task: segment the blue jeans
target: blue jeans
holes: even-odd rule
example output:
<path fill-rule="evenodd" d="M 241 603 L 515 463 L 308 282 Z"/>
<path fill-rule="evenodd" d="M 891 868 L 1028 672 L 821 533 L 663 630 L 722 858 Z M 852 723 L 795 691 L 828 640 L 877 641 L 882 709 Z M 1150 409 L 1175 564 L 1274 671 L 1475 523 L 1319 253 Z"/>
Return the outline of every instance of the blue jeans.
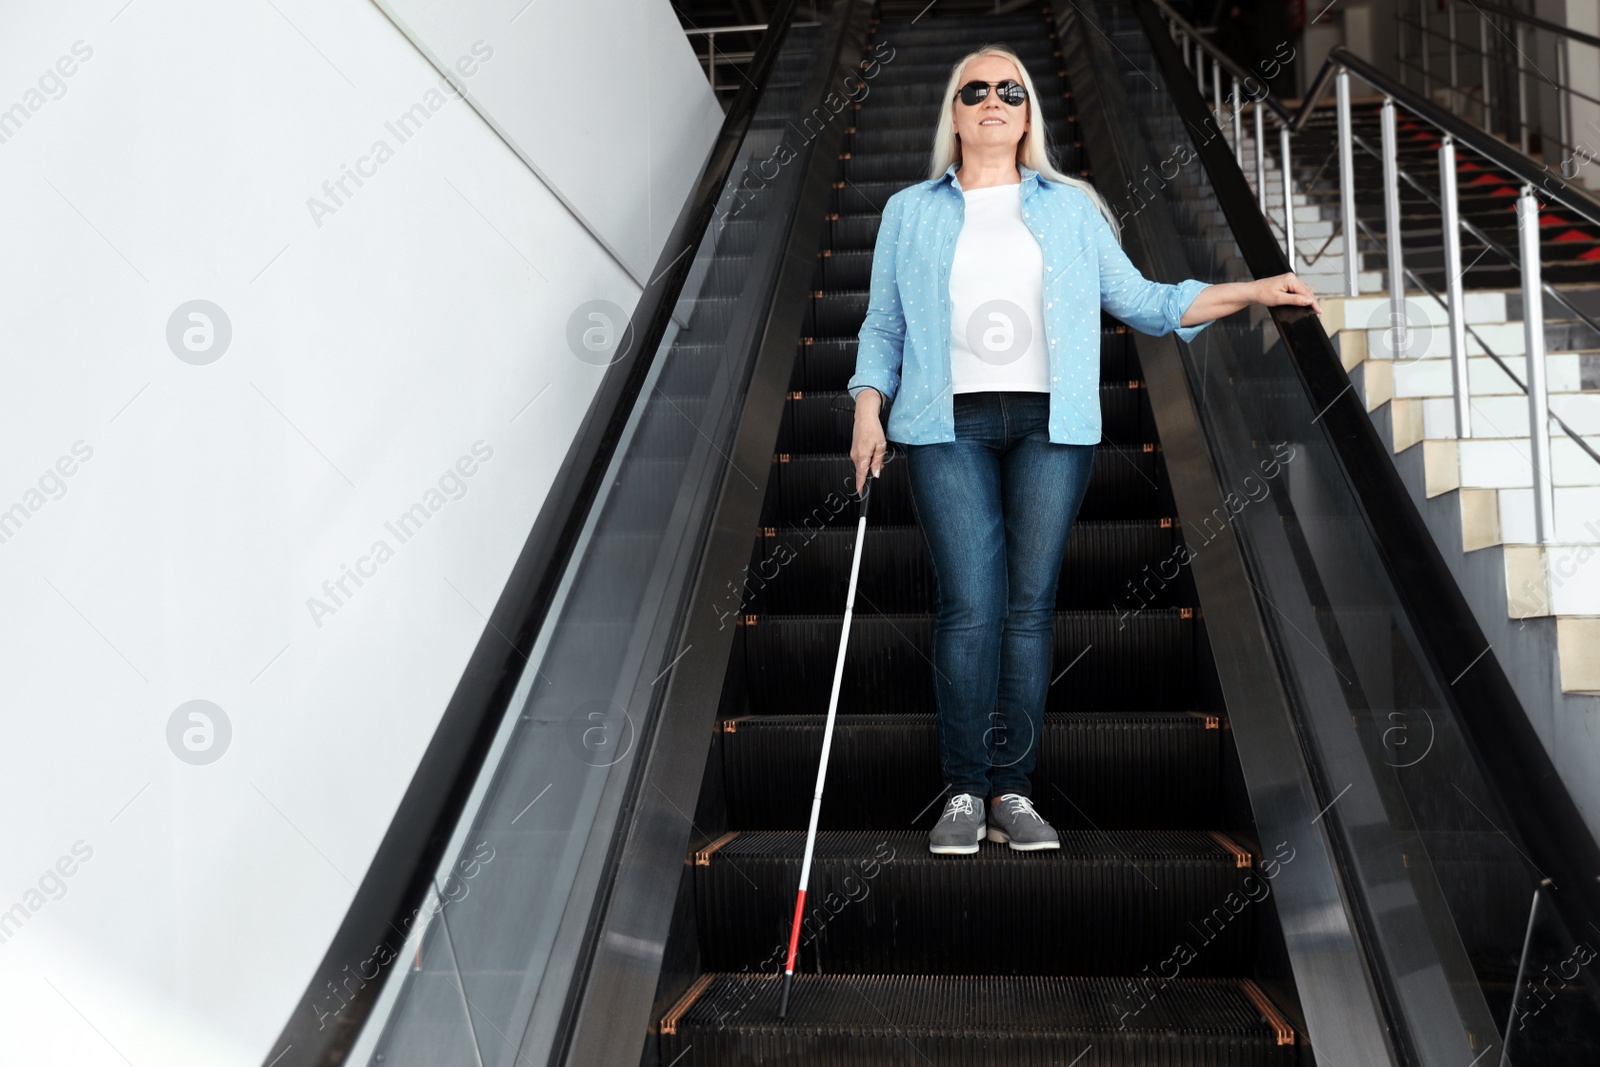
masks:
<path fill-rule="evenodd" d="M 962 792 L 986 797 L 1012 793 L 1031 796 L 1030 777 L 1035 764 L 1052 664 L 1053 616 L 1058 580 L 1071 530 L 1093 471 L 1095 445 L 1052 444 L 1048 435 L 1049 394 L 1041 392 L 964 392 L 954 395 L 955 442 L 904 446 L 914 509 L 929 550 L 938 595 L 931 653 L 943 780 L 951 795 Z"/>

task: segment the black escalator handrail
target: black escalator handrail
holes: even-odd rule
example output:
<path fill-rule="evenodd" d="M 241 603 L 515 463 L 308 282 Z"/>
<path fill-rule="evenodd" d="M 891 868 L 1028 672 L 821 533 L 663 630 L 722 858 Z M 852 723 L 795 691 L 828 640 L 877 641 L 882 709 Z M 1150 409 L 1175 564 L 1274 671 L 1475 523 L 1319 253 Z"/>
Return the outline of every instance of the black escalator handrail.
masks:
<path fill-rule="evenodd" d="M 695 185 L 662 249 L 652 280 L 644 287 L 623 338 L 629 353 L 608 366 L 473 653 L 332 942 L 263 1063 L 278 1067 L 333 1067 L 344 1063 L 367 1021 L 392 967 L 379 964 L 375 975 L 363 970 L 381 959 L 374 947 L 387 944 L 397 954 L 429 889 L 506 712 L 536 638 L 544 624 L 626 426 L 652 368 L 682 289 L 740 151 L 795 13 L 798 0 L 782 0 L 758 46 Z"/>
<path fill-rule="evenodd" d="M 1513 824 L 1504 830 L 1558 890 L 1551 894 L 1570 931 L 1600 924 L 1600 849 L 1532 725 L 1377 432 L 1316 314 L 1304 306 L 1285 306 L 1269 309 L 1323 430 L 1351 488 L 1379 556 L 1484 775 Z M 1247 181 L 1160 19 L 1159 0 L 1132 0 L 1172 102 L 1184 120 L 1234 238 L 1252 274 L 1258 279 L 1288 272 L 1287 260 Z M 1325 67 L 1355 58 L 1337 48 Z"/>

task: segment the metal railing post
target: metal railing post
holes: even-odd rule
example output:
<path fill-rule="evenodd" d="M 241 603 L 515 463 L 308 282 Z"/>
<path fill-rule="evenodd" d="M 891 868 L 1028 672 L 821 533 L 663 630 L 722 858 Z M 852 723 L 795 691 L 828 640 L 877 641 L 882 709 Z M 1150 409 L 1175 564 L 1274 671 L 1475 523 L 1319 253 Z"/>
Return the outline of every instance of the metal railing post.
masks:
<path fill-rule="evenodd" d="M 1219 59 L 1213 58 L 1211 71 L 1212 75 L 1212 115 L 1221 134 L 1223 127 L 1221 117 L 1224 107 L 1221 86 L 1221 74 L 1222 66 Z"/>
<path fill-rule="evenodd" d="M 1195 68 L 1197 83 L 1197 90 L 1203 98 L 1205 92 L 1205 83 L 1204 78 L 1206 53 L 1197 40 L 1195 46 L 1196 59 Z"/>
<path fill-rule="evenodd" d="M 1539 207 L 1531 182 L 1522 186 L 1517 203 L 1521 267 L 1527 391 L 1530 421 L 1532 484 L 1534 495 L 1537 543 L 1546 545 L 1554 539 L 1553 472 L 1551 462 L 1551 443 L 1546 372 L 1542 285 L 1541 276 Z"/>
<path fill-rule="evenodd" d="M 1452 137 L 1446 133 L 1438 151 L 1442 209 L 1443 242 L 1447 280 L 1447 309 L 1451 348 L 1453 391 L 1455 415 L 1455 437 L 1462 439 L 1470 437 L 1470 399 L 1466 343 L 1455 145 Z"/>
<path fill-rule="evenodd" d="M 1400 204 L 1396 111 L 1393 98 L 1386 96 L 1381 108 L 1382 147 L 1387 233 L 1387 267 L 1390 297 L 1390 328 L 1386 333 L 1389 346 L 1389 358 L 1394 359 L 1405 350 L 1407 342 L 1403 243 Z"/>
<path fill-rule="evenodd" d="M 1290 143 L 1290 131 L 1286 125 L 1279 125 L 1279 138 L 1280 162 L 1283 191 L 1285 250 L 1291 272 L 1298 272 L 1297 252 L 1294 234 L 1294 209 L 1292 187 Z"/>
<path fill-rule="evenodd" d="M 1345 265 L 1346 296 L 1359 296 L 1358 232 L 1356 222 L 1354 155 L 1350 92 L 1350 75 L 1348 70 L 1341 68 L 1336 79 L 1337 93 L 1338 145 L 1340 168 L 1342 231 Z"/>
<path fill-rule="evenodd" d="M 710 87 L 714 95 L 716 90 L 715 53 L 715 31 L 707 33 L 708 46 L 707 63 L 707 70 Z"/>
<path fill-rule="evenodd" d="M 1526 155 L 1529 151 L 1528 102 L 1527 68 L 1525 55 L 1527 46 L 1526 36 L 1527 27 L 1519 21 L 1515 28 L 1517 35 L 1517 79 L 1519 142 L 1519 148 Z"/>
<path fill-rule="evenodd" d="M 1255 162 L 1257 191 L 1259 207 L 1264 216 L 1267 211 L 1267 196 L 1265 176 L 1264 107 L 1259 99 L 1253 105 L 1254 116 Z"/>
<path fill-rule="evenodd" d="M 1242 152 L 1243 147 L 1242 138 L 1240 84 L 1237 77 L 1231 77 L 1232 101 L 1232 126 L 1235 160 L 1242 171 L 1244 163 Z"/>
<path fill-rule="evenodd" d="M 1422 92 L 1427 99 L 1432 99 L 1430 86 L 1431 76 L 1431 40 L 1428 25 L 1428 0 L 1417 0 L 1417 8 L 1419 20 L 1419 38 L 1421 45 L 1421 60 L 1423 80 Z"/>
<path fill-rule="evenodd" d="M 1568 155 L 1568 149 L 1574 146 L 1571 110 L 1571 94 L 1564 88 L 1570 86 L 1570 65 L 1569 42 L 1563 38 L 1556 41 L 1557 77 L 1555 87 L 1557 95 L 1556 104 L 1558 124 L 1558 139 L 1560 143 L 1560 151 L 1563 156 Z"/>
<path fill-rule="evenodd" d="M 1463 97 L 1459 79 L 1457 13 L 1456 5 L 1447 2 L 1447 28 L 1449 48 L 1449 84 L 1452 95 L 1452 110 L 1459 114 L 1461 113 L 1460 104 Z"/>
<path fill-rule="evenodd" d="M 1482 91 L 1483 125 L 1486 130 L 1493 132 L 1491 112 L 1491 67 L 1489 51 L 1490 47 L 1490 26 L 1488 14 L 1480 12 L 1481 73 Z"/>

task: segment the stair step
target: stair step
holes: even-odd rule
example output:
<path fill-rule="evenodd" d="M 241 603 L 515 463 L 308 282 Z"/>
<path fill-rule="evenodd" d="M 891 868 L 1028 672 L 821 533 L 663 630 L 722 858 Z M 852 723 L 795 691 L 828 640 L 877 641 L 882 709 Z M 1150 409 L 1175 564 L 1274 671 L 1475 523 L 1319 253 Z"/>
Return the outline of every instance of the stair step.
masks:
<path fill-rule="evenodd" d="M 1033 797 L 1042 816 L 1060 829 L 1204 829 L 1219 825 L 1219 786 L 1224 722 L 1217 716 L 1187 712 L 1073 712 L 1047 713 L 1037 751 Z M 934 714 L 925 712 L 893 715 L 864 713 L 837 716 L 819 825 L 826 830 L 930 829 L 942 810 L 943 791 Z M 806 828 L 825 722 L 824 714 L 744 716 L 723 721 L 720 742 L 730 828 L 794 830 Z"/>
<path fill-rule="evenodd" d="M 1183 559 L 1178 526 L 1173 519 L 1127 519 L 1074 522 L 1057 587 L 1056 608 L 1102 608 L 1142 602 L 1163 606 L 1177 605 L 1178 586 L 1158 581 L 1162 573 L 1173 575 Z M 762 532 L 745 586 L 749 591 L 746 613 L 821 613 L 844 603 L 857 530 L 854 509 L 843 509 L 825 529 L 819 520 L 804 526 L 773 527 Z M 875 527 L 864 543 L 858 584 L 860 603 L 871 603 L 878 612 L 930 611 L 936 604 L 936 591 L 925 539 L 918 526 L 907 525 Z"/>
<path fill-rule="evenodd" d="M 761 526 L 802 525 L 808 517 L 824 517 L 836 502 L 842 508 L 854 489 L 853 466 L 847 453 L 785 454 L 776 455 L 761 519 Z M 1093 473 L 1079 513 L 1079 520 L 1146 517 L 1159 517 L 1162 475 L 1154 445 L 1102 445 L 1096 449 Z M 916 523 L 904 461 L 892 452 L 873 488 L 868 527 Z"/>
<path fill-rule="evenodd" d="M 1185 944 L 1194 953 L 1184 972 L 1192 977 L 1238 975 L 1246 971 L 1256 912 L 1253 904 L 1270 896 L 1271 881 L 1253 869 L 1249 851 L 1225 836 L 1201 831 L 1062 831 L 1059 849 L 1024 852 L 986 841 L 973 856 L 934 855 L 928 851 L 926 832 L 876 831 L 819 833 L 816 843 L 796 971 L 842 973 L 1135 975 Z M 713 971 L 768 973 L 785 954 L 806 834 L 802 831 L 746 831 L 726 835 L 695 855 L 695 896 L 700 915 L 702 965 Z"/>
<path fill-rule="evenodd" d="M 798 363 L 792 383 L 795 390 L 843 390 L 855 372 L 858 337 L 811 338 L 800 343 Z M 1104 381 L 1126 381 L 1142 378 L 1133 342 L 1127 327 L 1105 316 L 1101 335 L 1099 380 Z M 861 265 L 870 270 L 870 252 L 837 254 L 821 258 L 821 270 L 825 276 L 840 268 L 848 275 L 859 268 L 849 260 L 856 256 L 861 257 Z"/>
<path fill-rule="evenodd" d="M 843 390 L 793 393 L 785 405 L 776 446 L 777 452 L 847 452 L 851 446 L 854 423 L 854 399 Z M 1119 444 L 1137 444 L 1155 437 L 1154 420 L 1148 410 L 1142 380 L 1101 382 L 1099 389 L 1102 434 L 1105 442 Z"/>
<path fill-rule="evenodd" d="M 779 976 L 704 975 L 661 1021 L 661 1061 L 680 1067 L 708 1067 L 736 1063 L 804 1063 L 843 1067 L 984 1067 L 1001 1062 L 1063 1065 L 1164 1064 L 1186 1067 L 1283 1067 L 1298 1062 L 1294 1031 L 1253 983 L 1239 980 L 1152 976 L 1138 980 L 1077 977 L 800 975 L 795 978 L 787 1019 L 778 1020 Z"/>
<path fill-rule="evenodd" d="M 1052 681 L 1047 692 L 1045 711 L 1182 710 L 1190 698 L 1194 681 L 1194 618 L 1189 608 L 1148 608 L 1141 612 L 1095 611 L 1054 612 Z M 827 710 L 844 617 L 840 615 L 747 616 L 741 626 L 752 711 L 762 714 L 808 714 Z M 853 616 L 839 703 L 840 712 L 924 712 L 933 707 L 931 641 L 933 614 L 858 615 Z"/>

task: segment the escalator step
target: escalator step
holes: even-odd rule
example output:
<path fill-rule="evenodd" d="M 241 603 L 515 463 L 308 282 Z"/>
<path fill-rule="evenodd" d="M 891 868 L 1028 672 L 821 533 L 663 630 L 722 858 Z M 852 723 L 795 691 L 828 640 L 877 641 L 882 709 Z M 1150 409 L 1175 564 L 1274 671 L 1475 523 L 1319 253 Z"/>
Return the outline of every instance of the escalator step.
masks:
<path fill-rule="evenodd" d="M 1079 520 L 1144 517 L 1159 518 L 1159 466 L 1153 446 L 1100 445 L 1096 450 L 1094 471 L 1078 516 Z M 851 462 L 847 454 L 783 454 L 776 455 L 767 500 L 761 519 L 761 526 L 802 525 L 809 515 L 830 513 L 830 495 L 847 496 L 855 490 Z M 903 456 L 893 452 L 873 487 L 869 523 L 873 525 L 902 525 L 916 523 Z"/>
<path fill-rule="evenodd" d="M 1038 40 L 1048 40 L 1054 38 L 1054 30 L 1050 20 L 1040 12 L 1027 15 L 985 15 L 979 23 L 966 19 L 945 24 L 934 18 L 919 24 L 902 26 L 892 22 L 877 31 L 898 45 L 923 47 L 952 46 L 957 49 L 953 59 L 975 47 L 976 28 L 980 26 L 984 39 L 1007 41 L 1012 45 Z"/>
<path fill-rule="evenodd" d="M 858 131 L 901 128 L 915 129 L 920 127 L 924 132 L 924 143 L 931 144 L 930 102 L 891 103 L 878 94 L 875 87 L 873 101 L 855 111 L 853 121 Z M 1067 102 L 1056 98 L 1055 114 L 1065 119 L 1067 108 L 1063 105 Z M 937 87 L 932 88 L 931 93 L 937 94 L 943 83 Z M 964 52 L 951 58 L 952 64 Z"/>
<path fill-rule="evenodd" d="M 904 103 L 927 99 L 936 101 L 941 99 L 943 88 L 950 71 L 950 63 L 906 63 L 903 58 L 883 65 L 879 73 L 872 83 L 871 94 L 875 96 L 882 94 L 883 100 Z M 1030 65 L 1030 73 L 1038 97 L 1059 99 L 1066 89 L 1065 77 L 1049 63 L 1037 62 Z M 897 89 L 908 90 L 907 96 L 895 95 Z"/>
<path fill-rule="evenodd" d="M 796 971 L 840 973 L 1135 975 L 1187 945 L 1186 976 L 1224 976 L 1246 972 L 1256 904 L 1271 894 L 1271 882 L 1254 870 L 1249 851 L 1222 835 L 1196 831 L 1063 831 L 1060 848 L 1025 853 L 986 841 L 973 856 L 930 854 L 925 832 L 875 831 L 820 833 L 816 841 Z M 700 915 L 702 966 L 711 971 L 769 971 L 786 950 L 806 833 L 757 831 L 727 834 L 695 855 L 695 896 Z"/>
<path fill-rule="evenodd" d="M 928 151 L 924 150 L 893 153 L 877 153 L 872 155 L 848 156 L 841 153 L 840 158 L 848 161 L 843 169 L 850 180 L 863 180 L 891 182 L 906 186 L 933 178 Z M 848 242 L 847 247 L 872 247 L 877 218 L 873 216 L 874 228 L 865 240 L 857 238 Z M 832 247 L 840 247 L 842 243 L 835 228 Z"/>
<path fill-rule="evenodd" d="M 793 390 L 844 390 L 856 369 L 857 337 L 802 340 L 792 385 Z M 1099 380 L 1104 381 L 1124 381 L 1142 378 L 1133 345 L 1125 327 L 1106 317 L 1102 333 Z M 858 283 L 849 288 L 865 288 L 870 274 L 870 252 L 820 257 L 824 273 L 832 271 L 836 262 L 847 272 L 859 269 L 849 263 L 852 257 L 859 259 L 859 267 L 865 271 Z"/>
<path fill-rule="evenodd" d="M 865 128 L 857 128 L 846 134 L 841 150 L 854 156 L 861 153 L 916 151 L 926 152 L 929 140 L 927 115 L 925 111 L 917 121 L 903 125 L 878 124 Z M 1059 120 L 1045 123 L 1045 128 L 1050 144 L 1057 144 L 1072 137 L 1072 128 L 1070 122 Z"/>
<path fill-rule="evenodd" d="M 1016 53 L 1032 69 L 1034 64 L 1042 64 L 1039 69 L 1054 69 L 1052 54 L 1058 50 L 1047 20 L 1037 19 L 1018 21 L 995 19 L 983 23 L 985 37 L 992 41 L 999 41 Z M 897 48 L 893 58 L 883 60 L 884 65 L 899 62 L 903 55 L 898 49 L 910 49 L 916 57 L 926 63 L 939 62 L 952 64 L 974 47 L 971 33 L 952 34 L 946 31 L 926 34 L 920 25 L 907 30 L 892 22 L 882 35 Z"/>
<path fill-rule="evenodd" d="M 1057 588 L 1056 608 L 1108 608 L 1142 601 L 1163 607 L 1177 605 L 1178 585 L 1149 580 L 1175 574 L 1180 556 L 1178 527 L 1170 518 L 1082 521 L 1073 526 Z M 760 614 L 826 613 L 845 603 L 856 536 L 856 508 L 844 506 L 825 527 L 820 521 L 805 526 L 769 528 L 759 537 L 754 565 L 746 579 L 746 612 Z M 875 527 L 864 542 L 857 595 L 879 612 L 931 611 L 936 605 L 934 582 L 923 533 L 914 525 Z M 1127 585 L 1138 585 L 1138 601 Z"/>
<path fill-rule="evenodd" d="M 1138 612 L 1094 611 L 1054 613 L 1052 682 L 1047 692 L 1046 711 L 1121 710 L 1183 710 L 1193 686 L 1194 621 L 1190 609 L 1150 609 Z M 841 615 L 747 616 L 741 618 L 751 710 L 761 714 L 809 714 L 827 710 L 843 619 Z M 839 703 L 842 713 L 930 712 L 933 707 L 931 643 L 932 613 L 853 616 Z"/>
<path fill-rule="evenodd" d="M 999 1063 L 1093 1067 L 1286 1067 L 1298 1061 L 1293 1031 L 1252 982 L 1224 979 L 1147 977 L 1136 981 L 1125 978 L 877 975 L 797 975 L 786 1020 L 776 1019 L 782 979 L 775 975 L 705 974 L 660 1022 L 661 1061 L 681 1067 L 714 1067 L 726 1064 L 806 1064 L 821 1067 L 987 1067 Z"/>
<path fill-rule="evenodd" d="M 849 250 L 874 251 L 881 218 L 879 214 L 869 213 L 843 214 L 829 222 L 825 239 L 825 246 L 838 251 Z M 815 330 L 812 309 L 808 304 L 806 326 L 802 331 L 803 335 L 815 337 L 820 336 Z M 905 185 L 927 177 L 925 173 L 905 175 L 899 184 Z M 858 330 L 849 330 L 846 335 L 853 339 Z"/>
<path fill-rule="evenodd" d="M 854 423 L 854 400 L 847 391 L 802 392 L 792 392 L 786 402 L 776 446 L 778 452 L 847 452 L 850 448 Z M 1134 380 L 1100 383 L 1099 394 L 1103 441 L 1117 444 L 1136 444 L 1154 437 L 1154 427 L 1145 410 L 1143 382 Z M 692 423 L 687 431 L 693 433 Z"/>
<path fill-rule="evenodd" d="M 1218 787 L 1223 725 L 1218 717 L 1186 712 L 1072 712 L 1046 715 L 1033 778 L 1033 795 L 1040 814 L 1059 828 L 1138 829 L 1204 829 L 1219 825 Z M 865 830 L 881 827 L 929 829 L 940 815 L 943 795 L 934 715 L 927 713 L 894 715 L 860 714 L 839 717 L 836 722 L 819 825 L 827 830 Z M 808 819 L 826 718 L 822 715 L 747 716 L 722 722 L 721 750 L 730 829 L 804 829 Z"/>

